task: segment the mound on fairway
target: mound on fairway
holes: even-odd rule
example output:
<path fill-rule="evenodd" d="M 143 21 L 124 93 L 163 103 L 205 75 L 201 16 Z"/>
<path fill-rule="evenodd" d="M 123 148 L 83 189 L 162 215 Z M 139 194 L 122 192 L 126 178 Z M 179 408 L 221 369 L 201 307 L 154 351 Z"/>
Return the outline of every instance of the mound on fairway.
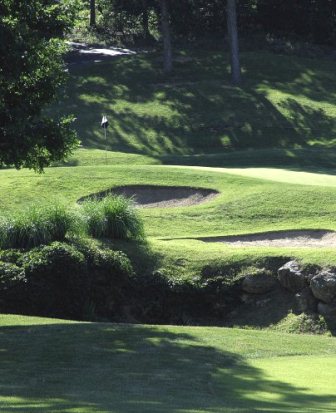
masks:
<path fill-rule="evenodd" d="M 240 247 L 241 246 L 258 246 L 262 247 L 266 246 L 283 247 L 327 247 L 336 246 L 336 232 L 323 230 L 292 230 L 288 231 L 281 231 L 253 234 L 232 236 L 200 238 L 201 241 L 208 242 L 220 242 Z"/>
<path fill-rule="evenodd" d="M 80 203 L 88 199 L 96 198 L 101 199 L 109 195 L 121 195 L 134 200 L 136 206 L 149 208 L 158 207 L 166 207 L 189 206 L 199 204 L 208 201 L 220 193 L 216 190 L 201 188 L 169 186 L 141 185 L 130 185 L 117 187 L 81 198 L 78 202 Z"/>

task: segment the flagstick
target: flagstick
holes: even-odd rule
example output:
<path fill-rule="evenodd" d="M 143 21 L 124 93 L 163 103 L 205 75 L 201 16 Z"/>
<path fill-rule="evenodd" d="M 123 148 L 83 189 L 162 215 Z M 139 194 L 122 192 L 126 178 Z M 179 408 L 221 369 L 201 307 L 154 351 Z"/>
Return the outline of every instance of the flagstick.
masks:
<path fill-rule="evenodd" d="M 109 123 L 107 119 L 106 115 L 103 115 L 101 123 L 101 127 L 105 128 L 104 129 L 105 141 L 105 162 L 106 166 L 108 162 L 107 157 L 107 146 L 108 148 L 107 141 L 107 130 Z"/>
<path fill-rule="evenodd" d="M 106 146 L 105 153 L 105 162 L 107 166 L 107 127 L 104 128 L 105 138 L 105 142 Z"/>

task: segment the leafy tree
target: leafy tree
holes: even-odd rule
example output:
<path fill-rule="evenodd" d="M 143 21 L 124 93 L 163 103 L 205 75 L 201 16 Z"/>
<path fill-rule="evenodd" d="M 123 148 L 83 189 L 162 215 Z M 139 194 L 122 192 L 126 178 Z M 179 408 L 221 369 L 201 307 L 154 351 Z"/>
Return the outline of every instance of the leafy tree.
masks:
<path fill-rule="evenodd" d="M 152 10 L 158 10 L 158 0 L 102 0 L 99 2 L 99 6 L 106 24 L 115 30 L 126 32 L 130 30 L 134 31 L 135 27 L 143 32 L 140 34 L 147 40 L 151 38 L 149 27 L 149 15 Z"/>
<path fill-rule="evenodd" d="M 66 72 L 62 57 L 66 50 L 64 45 L 63 36 L 73 23 L 76 11 L 74 0 L 32 0 L 28 1 L 10 0 L 0 0 L 0 166 L 28 167 L 40 171 L 53 161 L 64 159 L 78 144 L 75 133 L 71 128 L 72 118 L 52 119 L 45 114 L 45 108 L 55 98 L 59 87 L 65 82 Z"/>

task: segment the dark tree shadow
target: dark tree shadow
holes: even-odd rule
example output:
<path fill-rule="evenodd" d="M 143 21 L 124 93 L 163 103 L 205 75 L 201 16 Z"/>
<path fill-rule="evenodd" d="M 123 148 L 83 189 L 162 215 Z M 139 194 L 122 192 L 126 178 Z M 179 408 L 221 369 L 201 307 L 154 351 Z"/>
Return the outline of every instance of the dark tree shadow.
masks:
<path fill-rule="evenodd" d="M 117 58 L 112 63 L 70 69 L 77 82 L 71 82 L 69 89 L 69 98 L 60 110 L 74 113 L 77 117 L 77 127 L 84 146 L 150 155 L 165 163 L 219 166 L 266 166 L 287 165 L 308 170 L 321 166 L 336 166 L 336 156 L 328 149 L 333 147 L 336 128 L 336 119 L 321 107 L 317 109 L 284 95 L 275 105 L 267 96 L 266 88 L 276 89 L 286 94 L 298 94 L 318 102 L 333 103 L 336 95 L 330 76 L 330 65 L 307 59 L 298 60 L 291 57 L 268 54 L 255 56 L 248 53 L 242 56 L 245 82 L 241 88 L 232 88 L 229 83 L 228 64 L 224 54 L 215 52 L 209 53 L 198 51 L 192 55 L 192 60 L 176 64 L 174 74 L 167 80 L 163 74 L 157 55 L 137 56 Z M 99 125 L 101 113 L 106 113 L 111 123 L 106 142 Z M 162 107 L 155 112 L 155 103 L 163 104 L 168 112 L 162 112 Z M 141 105 L 152 105 L 152 110 L 142 110 Z M 253 150 L 261 151 L 259 157 Z"/>
<path fill-rule="evenodd" d="M 314 395 L 306 389 L 268 378 L 263 371 L 251 365 L 247 359 L 234 353 L 222 351 L 198 341 L 187 333 L 179 334 L 150 327 L 127 326 L 108 324 L 90 324 L 72 325 L 61 324 L 14 327 L 1 327 L 0 355 L 1 369 L 0 383 L 1 411 L 5 413 L 11 412 L 34 413 L 79 411 L 77 412 L 172 412 L 193 411 L 216 412 L 304 412 L 336 411 L 336 395 Z"/>

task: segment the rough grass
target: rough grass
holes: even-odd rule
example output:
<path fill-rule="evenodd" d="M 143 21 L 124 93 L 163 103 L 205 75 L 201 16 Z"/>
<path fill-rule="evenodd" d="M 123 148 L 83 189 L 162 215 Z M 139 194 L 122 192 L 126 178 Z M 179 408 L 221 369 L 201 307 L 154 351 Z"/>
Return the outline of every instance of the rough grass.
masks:
<path fill-rule="evenodd" d="M 47 244 L 53 241 L 63 241 L 70 231 L 80 233 L 81 229 L 81 225 L 80 220 L 76 214 L 63 205 L 58 204 L 39 205 L 35 205 L 17 210 L 12 213 L 0 217 L 0 248 L 6 249 L 11 248 L 31 248 L 43 244 Z"/>
<path fill-rule="evenodd" d="M 15 411 L 40 413 L 49 412 L 105 413 L 109 412 L 128 413 L 136 411 L 157 413 L 166 412 L 217 412 L 224 413 L 261 411 L 290 413 L 334 411 L 336 407 L 334 372 L 336 365 L 335 342 L 333 338 L 305 336 L 233 329 L 190 327 L 124 325 L 85 323 L 74 323 L 57 320 L 1 315 L 0 320 L 0 357 L 2 368 L 0 380 L 0 406 L 3 413 Z"/>
<path fill-rule="evenodd" d="M 144 155 L 111 151 L 107 150 L 97 149 L 92 149 L 80 148 L 75 151 L 68 159 L 63 162 L 56 163 L 52 166 L 84 166 L 107 165 L 148 165 L 161 163 L 159 161 L 151 157 Z"/>
<path fill-rule="evenodd" d="M 131 200 L 121 196 L 111 196 L 111 195 L 101 199 L 90 199 L 83 202 L 82 207 L 83 212 L 87 226 L 88 234 L 96 238 L 103 238 L 127 240 L 127 239 L 140 240 L 144 238 L 144 233 L 143 224 L 141 219 Z"/>

